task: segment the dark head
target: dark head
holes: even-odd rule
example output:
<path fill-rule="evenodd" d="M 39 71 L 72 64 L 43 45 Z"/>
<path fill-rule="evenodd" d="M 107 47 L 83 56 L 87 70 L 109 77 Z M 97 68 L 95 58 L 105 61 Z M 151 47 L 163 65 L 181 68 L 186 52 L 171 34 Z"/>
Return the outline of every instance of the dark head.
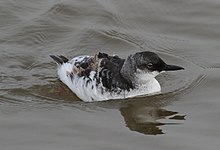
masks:
<path fill-rule="evenodd" d="M 144 72 L 158 72 L 158 74 L 163 71 L 170 71 L 183 70 L 184 68 L 179 66 L 173 65 L 169 65 L 164 62 L 158 55 L 152 52 L 147 51 L 143 52 L 139 52 L 133 55 L 134 60 L 136 63 L 136 68 Z"/>
<path fill-rule="evenodd" d="M 146 51 L 144 52 L 139 52 L 129 56 L 128 57 L 125 61 L 120 71 L 121 75 L 128 81 L 132 83 L 133 86 L 137 85 L 136 84 L 148 82 L 153 78 L 155 77 L 163 71 L 170 71 L 183 70 L 184 68 L 179 66 L 173 65 L 169 65 L 164 62 L 158 55 L 152 52 Z"/>

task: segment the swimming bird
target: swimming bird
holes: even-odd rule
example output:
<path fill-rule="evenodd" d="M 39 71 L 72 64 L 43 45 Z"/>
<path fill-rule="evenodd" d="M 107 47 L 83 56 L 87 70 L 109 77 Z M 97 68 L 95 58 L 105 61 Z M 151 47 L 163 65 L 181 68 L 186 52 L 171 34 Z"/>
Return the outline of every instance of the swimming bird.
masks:
<path fill-rule="evenodd" d="M 166 71 L 172 71 L 181 70 L 185 68 L 179 66 L 166 64 L 156 53 L 148 51 L 144 51 L 129 55 L 125 60 L 116 55 L 111 56 L 105 53 L 100 52 L 92 56 L 86 56 L 88 55 L 74 57 L 74 58 L 69 60 L 65 57 L 61 55 L 57 56 L 51 55 L 50 56 L 58 65 L 58 69 L 57 71 L 59 79 L 65 84 L 82 100 L 86 102 L 101 101 L 112 99 L 121 99 L 133 97 L 143 95 L 148 95 L 157 93 L 161 92 L 161 87 L 159 83 L 155 78 L 159 73 Z"/>

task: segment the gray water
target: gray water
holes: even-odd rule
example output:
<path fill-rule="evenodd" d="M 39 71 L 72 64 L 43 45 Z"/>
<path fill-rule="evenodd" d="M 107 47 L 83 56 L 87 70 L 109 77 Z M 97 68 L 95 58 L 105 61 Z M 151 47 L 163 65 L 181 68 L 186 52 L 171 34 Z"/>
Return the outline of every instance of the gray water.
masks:
<path fill-rule="evenodd" d="M 183 150 L 187 149 L 200 150 L 218 150 L 220 146 L 220 30 L 220 0 L 190 0 L 186 1 L 174 0 L 67 0 L 0 0 L 0 146 L 2 150 L 58 150 L 62 149 L 81 150 L 101 150 L 106 149 L 135 150 L 149 149 L 162 150 Z M 185 70 L 176 72 L 162 74 L 157 77 L 162 87 L 162 93 L 158 95 L 124 100 L 116 100 L 104 102 L 85 103 L 79 100 L 68 88 L 58 81 L 56 73 L 56 64 L 50 59 L 49 55 L 64 55 L 70 58 L 81 54 L 92 55 L 100 51 L 125 57 L 132 53 L 147 50 L 155 52 L 168 63 L 184 66 Z"/>

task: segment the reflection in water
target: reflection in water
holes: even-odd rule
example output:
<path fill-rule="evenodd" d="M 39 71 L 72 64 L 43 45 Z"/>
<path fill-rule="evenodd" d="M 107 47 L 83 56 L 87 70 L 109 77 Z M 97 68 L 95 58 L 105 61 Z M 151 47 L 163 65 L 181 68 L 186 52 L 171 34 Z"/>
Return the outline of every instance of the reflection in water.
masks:
<path fill-rule="evenodd" d="M 126 124 L 128 128 L 132 131 L 134 131 L 145 134 L 150 135 L 164 134 L 164 133 L 160 127 L 160 126 L 167 125 L 179 124 L 179 122 L 173 122 L 175 120 L 185 120 L 185 115 L 178 115 L 178 112 L 171 111 L 164 109 L 161 108 L 157 106 L 145 105 L 142 104 L 144 103 L 139 103 L 137 106 L 134 102 L 133 104 L 131 103 L 124 107 L 121 107 L 120 110 L 121 113 L 124 118 Z M 161 121 L 163 120 L 161 119 L 165 119 L 166 123 Z M 167 121 L 168 120 L 172 123 L 167 123 Z"/>
<path fill-rule="evenodd" d="M 36 86 L 32 89 L 30 89 L 31 93 L 35 98 L 44 99 L 45 103 L 48 102 L 62 103 L 63 105 L 67 104 L 69 106 L 73 106 L 78 108 L 77 105 L 80 104 L 79 109 L 87 110 L 87 108 L 93 110 L 99 108 L 118 109 L 123 117 L 126 125 L 131 131 L 135 131 L 144 134 L 149 135 L 153 135 L 164 134 L 163 130 L 162 130 L 161 126 L 172 125 L 177 125 L 183 122 L 179 122 L 185 119 L 185 115 L 179 115 L 178 112 L 168 110 L 163 108 L 176 100 L 178 92 L 174 94 L 174 92 L 145 97 L 141 97 L 124 100 L 113 100 L 102 102 L 90 103 L 86 103 L 79 100 L 74 93 L 67 88 L 61 81 L 56 80 L 45 86 Z"/>
<path fill-rule="evenodd" d="M 171 103 L 177 98 L 175 92 L 146 97 L 142 97 L 125 100 L 115 100 L 102 102 L 92 103 L 82 103 L 75 95 L 72 91 L 71 91 L 63 84 L 57 80 L 47 86 L 39 88 L 37 89 L 41 89 L 40 92 L 40 98 L 44 98 L 48 97 L 50 101 L 63 102 L 71 104 L 75 103 L 76 104 L 80 103 L 80 108 L 81 106 L 84 111 L 84 107 L 93 109 L 98 107 L 104 108 L 115 109 L 119 109 L 123 117 L 127 127 L 132 131 L 134 131 L 148 135 L 153 135 L 164 134 L 160 126 L 169 125 L 176 125 L 181 123 L 180 120 L 185 120 L 185 115 L 180 115 L 176 112 L 164 109 L 163 107 L 167 106 Z"/>
<path fill-rule="evenodd" d="M 31 95 L 35 97 L 36 98 L 42 99 L 50 101 L 59 102 L 66 102 L 70 101 L 71 103 L 79 100 L 79 98 L 64 84 L 60 81 L 56 79 L 55 80 L 50 82 L 51 83 L 43 86 L 36 85 L 29 89 Z"/>

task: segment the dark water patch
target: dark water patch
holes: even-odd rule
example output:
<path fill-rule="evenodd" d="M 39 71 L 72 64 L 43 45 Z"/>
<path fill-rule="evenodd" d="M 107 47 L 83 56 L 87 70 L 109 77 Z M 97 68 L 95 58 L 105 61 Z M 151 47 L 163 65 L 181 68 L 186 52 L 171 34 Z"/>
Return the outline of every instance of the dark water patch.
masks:
<path fill-rule="evenodd" d="M 17 107 L 16 111 L 23 111 L 39 109 L 60 109 L 65 105 L 72 108 L 76 108 L 80 109 L 81 107 L 79 104 L 83 101 L 79 101 L 79 100 L 65 85 L 61 84 L 49 84 L 44 86 L 34 85 L 32 87 L 21 89 L 22 88 L 6 89 L 1 89 L 0 92 L 0 105 L 8 107 Z"/>
<path fill-rule="evenodd" d="M 77 101 L 79 100 L 73 92 L 65 85 L 60 81 L 52 81 L 51 83 L 43 86 L 38 85 L 34 86 L 27 90 L 33 95 L 38 97 L 42 97 L 41 96 L 46 98 L 47 97 L 49 101 L 50 99 L 56 101 L 73 101 L 71 102 Z"/>

